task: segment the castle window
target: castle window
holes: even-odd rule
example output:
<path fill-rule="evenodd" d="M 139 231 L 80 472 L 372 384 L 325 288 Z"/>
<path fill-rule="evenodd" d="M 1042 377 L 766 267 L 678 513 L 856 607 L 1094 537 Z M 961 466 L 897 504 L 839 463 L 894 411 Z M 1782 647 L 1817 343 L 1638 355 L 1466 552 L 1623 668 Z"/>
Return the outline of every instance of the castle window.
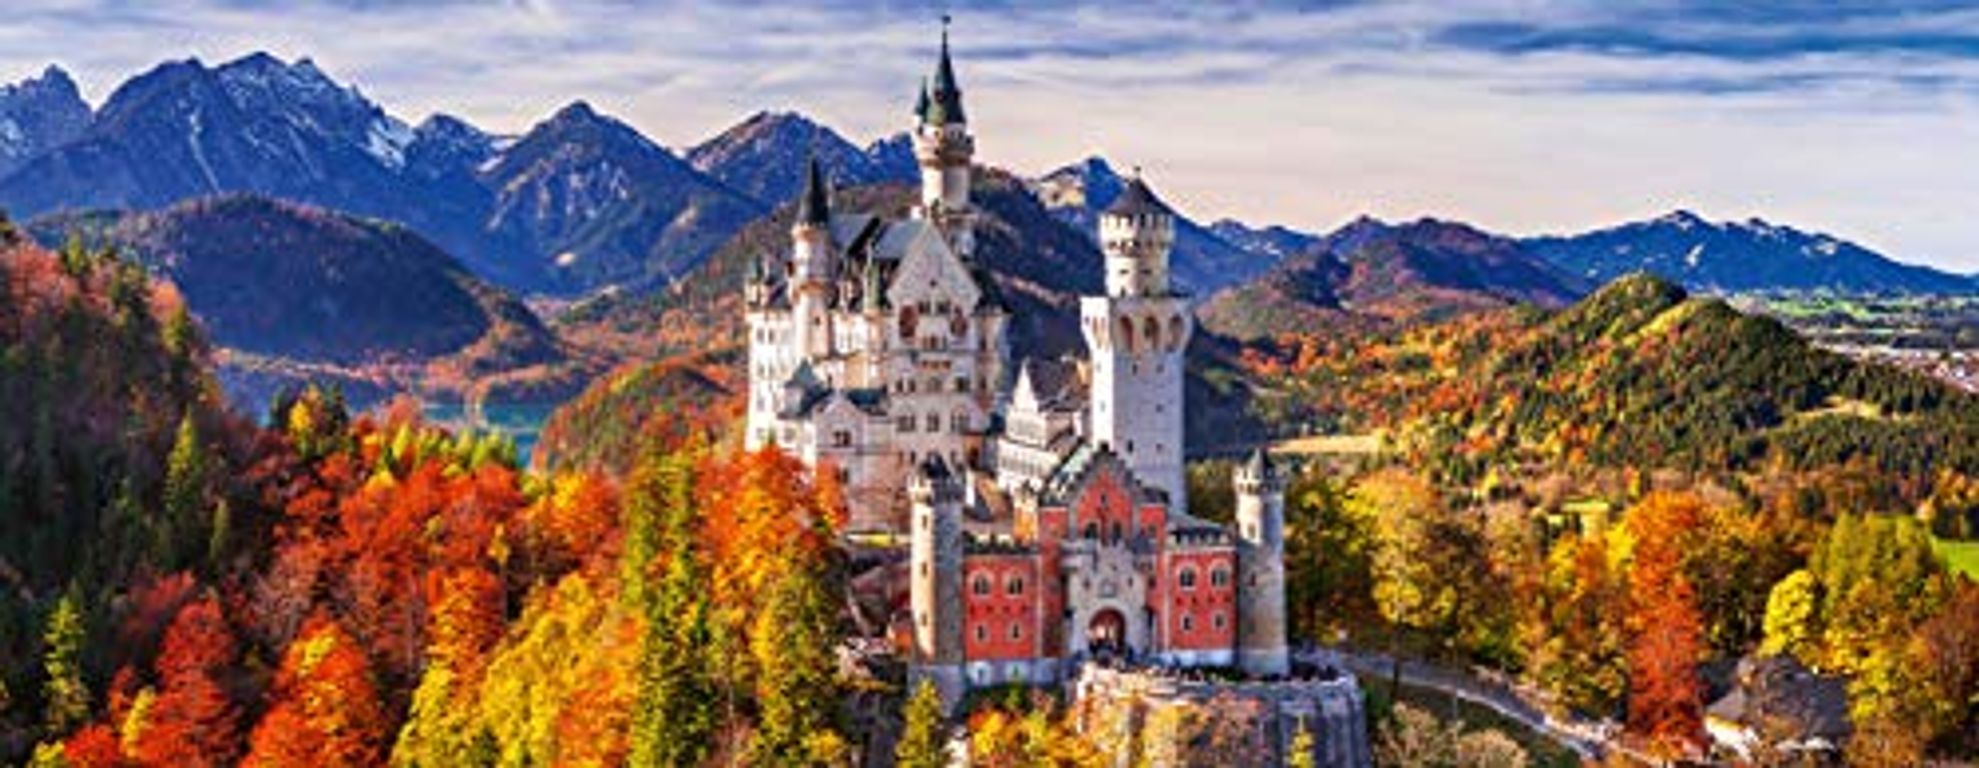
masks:
<path fill-rule="evenodd" d="M 974 625 L 974 632 L 976 639 L 979 643 L 986 642 L 988 638 L 988 633 L 986 625 L 980 624 Z"/>
<path fill-rule="evenodd" d="M 915 418 L 911 415 L 904 415 L 897 418 L 897 423 L 896 427 L 897 431 L 904 433 L 911 433 L 915 431 Z"/>
<path fill-rule="evenodd" d="M 1012 623 L 1009 628 L 1009 639 L 1013 641 L 1021 640 L 1023 636 L 1022 625 L 1018 623 Z"/>
<path fill-rule="evenodd" d="M 987 576 L 978 574 L 972 581 L 972 591 L 975 595 L 982 596 L 988 596 L 991 592 L 991 581 Z"/>
<path fill-rule="evenodd" d="M 1020 576 L 1012 576 L 1006 582 L 1006 593 L 1011 596 L 1021 596 L 1024 591 L 1024 579 Z"/>
<path fill-rule="evenodd" d="M 1224 613 L 1218 611 L 1213 614 L 1213 627 L 1217 630 L 1223 630 L 1226 625 L 1226 618 Z"/>
<path fill-rule="evenodd" d="M 1219 587 L 1223 587 L 1228 586 L 1229 580 L 1229 574 L 1226 569 L 1219 567 L 1211 570 L 1211 580 L 1212 586 Z"/>
<path fill-rule="evenodd" d="M 925 416 L 924 423 L 926 432 L 933 433 L 939 432 L 941 423 L 939 415 L 935 413 L 929 413 Z"/>
<path fill-rule="evenodd" d="M 969 424 L 969 420 L 967 414 L 962 412 L 957 412 L 951 415 L 951 431 L 956 434 L 962 434 L 967 432 Z"/>
<path fill-rule="evenodd" d="M 1181 631 L 1185 633 L 1193 632 L 1194 628 L 1193 616 L 1185 612 L 1180 621 Z"/>
<path fill-rule="evenodd" d="M 956 377 L 954 385 L 954 391 L 961 393 L 965 393 L 970 390 L 968 377 Z"/>
<path fill-rule="evenodd" d="M 838 447 L 849 447 L 852 443 L 852 437 L 850 431 L 841 429 L 834 432 L 833 439 L 834 445 Z"/>
<path fill-rule="evenodd" d="M 1178 583 L 1181 589 L 1186 590 L 1192 590 L 1196 587 L 1197 575 L 1195 569 L 1191 567 L 1183 567 L 1178 574 Z"/>

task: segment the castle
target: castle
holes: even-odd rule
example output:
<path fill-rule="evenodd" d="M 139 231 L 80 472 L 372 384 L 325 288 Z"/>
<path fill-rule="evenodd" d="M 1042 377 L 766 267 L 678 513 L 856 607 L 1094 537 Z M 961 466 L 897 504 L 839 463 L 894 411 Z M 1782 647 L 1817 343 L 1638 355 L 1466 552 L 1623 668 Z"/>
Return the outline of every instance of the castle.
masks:
<path fill-rule="evenodd" d="M 1193 328 L 1187 299 L 1169 280 L 1175 217 L 1139 177 L 1098 218 L 1105 273 L 1104 294 L 1081 299 L 1080 326 L 1091 359 L 1075 370 L 1054 362 L 1026 361 L 1011 370 L 1005 333 L 1010 315 L 977 259 L 970 186 L 974 149 L 944 31 L 938 64 L 918 96 L 912 139 L 921 174 L 920 201 L 904 221 L 833 211 L 827 183 L 814 159 L 797 206 L 790 252 L 764 257 L 747 283 L 749 391 L 746 442 L 751 449 L 773 444 L 798 456 L 819 473 L 833 473 L 845 490 L 853 531 L 907 536 L 913 675 L 934 681 L 951 703 L 967 689 L 1002 683 L 1040 684 L 1064 679 L 1080 661 L 1109 658 L 1175 666 L 1233 666 L 1262 678 L 1288 672 L 1283 575 L 1283 482 L 1261 452 L 1236 471 L 1237 523 L 1230 527 L 1190 516 L 1184 470 L 1184 351 Z"/>

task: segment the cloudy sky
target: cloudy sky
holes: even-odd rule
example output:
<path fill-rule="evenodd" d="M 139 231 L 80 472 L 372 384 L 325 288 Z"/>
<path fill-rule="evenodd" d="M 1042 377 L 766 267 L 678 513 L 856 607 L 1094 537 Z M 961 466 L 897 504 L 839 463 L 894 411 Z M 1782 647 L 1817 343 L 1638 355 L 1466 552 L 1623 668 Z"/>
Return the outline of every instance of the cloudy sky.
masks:
<path fill-rule="evenodd" d="M 515 132 L 580 97 L 673 147 L 690 145 L 758 109 L 798 109 L 863 142 L 904 127 L 916 83 L 930 66 L 942 7 L 954 12 L 958 66 L 983 161 L 1036 173 L 1094 153 L 1144 169 L 1161 191 L 1193 214 L 1327 230 L 1357 215 L 1457 218 L 1511 234 L 1575 231 L 1687 207 L 1715 220 L 1757 217 L 1846 236 L 1905 260 L 1979 272 L 1979 10 L 1937 0 L 1759 2 L 1559 0 L 1440 2 L 1093 0 L 1089 2 L 846 0 L 660 2 L 324 0 L 304 2 L 81 0 L 9 0 L 0 21 L 0 80 L 20 80 L 54 61 L 71 70 L 97 104 L 125 77 L 163 60 L 196 56 L 215 64 L 260 49 L 288 59 L 305 56 L 412 122 L 436 111 L 461 115 L 491 130 Z"/>

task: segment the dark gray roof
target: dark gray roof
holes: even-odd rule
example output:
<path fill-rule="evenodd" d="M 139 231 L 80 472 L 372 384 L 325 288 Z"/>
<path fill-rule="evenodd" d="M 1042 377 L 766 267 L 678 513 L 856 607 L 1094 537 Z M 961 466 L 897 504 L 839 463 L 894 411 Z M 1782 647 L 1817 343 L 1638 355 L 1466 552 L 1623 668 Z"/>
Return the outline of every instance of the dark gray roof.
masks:
<path fill-rule="evenodd" d="M 1081 400 L 1075 386 L 1078 382 L 1076 366 L 1068 361 L 1039 358 L 1025 358 L 1020 364 L 1020 374 L 1028 376 L 1032 390 L 1044 410 L 1051 410 L 1054 405 L 1075 403 Z"/>
<path fill-rule="evenodd" d="M 1103 212 L 1108 215 L 1119 216 L 1136 216 L 1154 214 L 1170 214 L 1168 207 L 1159 200 L 1148 186 L 1139 176 L 1130 180 L 1125 188 Z"/>
<path fill-rule="evenodd" d="M 1733 688 L 1724 696 L 1709 705 L 1706 711 L 1712 717 L 1753 727 L 1772 738 L 1788 740 L 1825 739 L 1836 743 L 1851 732 L 1845 680 L 1817 674 L 1786 654 L 1766 657 L 1749 657 L 1740 661 Z M 1767 727 L 1784 730 L 1766 734 Z"/>
<path fill-rule="evenodd" d="M 826 225 L 831 223 L 828 187 L 824 177 L 824 173 L 815 155 L 809 157 L 806 185 L 800 197 L 796 218 L 799 223 Z"/>
<path fill-rule="evenodd" d="M 929 99 L 920 111 L 922 122 L 929 125 L 942 125 L 967 123 L 963 109 L 960 89 L 955 76 L 949 50 L 947 30 L 944 26 L 939 60 L 928 93 Z"/>

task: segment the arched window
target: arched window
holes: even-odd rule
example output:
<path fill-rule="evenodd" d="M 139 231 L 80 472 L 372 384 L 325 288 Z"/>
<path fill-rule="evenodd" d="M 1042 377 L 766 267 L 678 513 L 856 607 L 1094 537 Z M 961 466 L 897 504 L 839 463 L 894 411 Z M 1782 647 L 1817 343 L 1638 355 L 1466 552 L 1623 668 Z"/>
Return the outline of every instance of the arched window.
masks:
<path fill-rule="evenodd" d="M 959 434 L 963 434 L 967 432 L 969 427 L 969 419 L 967 414 L 961 411 L 957 411 L 951 414 L 950 424 L 952 433 Z"/>
<path fill-rule="evenodd" d="M 1219 587 L 1224 587 L 1229 585 L 1229 574 L 1227 570 L 1220 566 L 1215 568 L 1211 572 L 1211 580 L 1212 586 Z"/>
<path fill-rule="evenodd" d="M 1146 346 L 1151 350 L 1157 351 L 1161 349 L 1160 332 L 1160 322 L 1151 316 L 1145 319 L 1143 336 Z"/>
<path fill-rule="evenodd" d="M 1213 614 L 1213 627 L 1217 630 L 1223 630 L 1226 625 L 1226 618 L 1224 612 L 1218 611 Z"/>
<path fill-rule="evenodd" d="M 1193 632 L 1194 628 L 1193 616 L 1185 612 L 1181 617 L 1180 623 L 1181 627 L 1181 631 L 1186 633 Z"/>
<path fill-rule="evenodd" d="M 991 581 L 989 577 L 985 575 L 978 574 L 972 581 L 972 593 L 979 596 L 986 596 L 991 594 Z"/>
<path fill-rule="evenodd" d="M 1120 330 L 1120 347 L 1130 354 L 1134 352 L 1134 330 L 1133 325 L 1130 319 L 1123 317 L 1119 320 Z"/>
<path fill-rule="evenodd" d="M 1171 345 L 1181 345 L 1185 336 L 1183 322 L 1178 314 L 1170 317 L 1169 326 L 1169 336 Z"/>
<path fill-rule="evenodd" d="M 1099 527 L 1097 522 L 1088 522 L 1084 527 L 1084 538 L 1091 540 L 1096 540 L 1099 536 Z"/>
<path fill-rule="evenodd" d="M 1185 567 L 1179 570 L 1177 581 L 1181 589 L 1186 590 L 1192 590 L 1196 587 L 1197 575 L 1196 570 L 1192 567 Z"/>
<path fill-rule="evenodd" d="M 910 305 L 902 308 L 899 314 L 899 334 L 904 339 L 912 339 L 916 334 L 916 329 L 918 322 L 919 312 L 916 307 Z"/>
<path fill-rule="evenodd" d="M 1024 579 L 1021 575 L 1012 575 L 1006 579 L 1006 594 L 1012 596 L 1021 596 L 1024 592 L 1024 588 L 1025 584 Z"/>
<path fill-rule="evenodd" d="M 974 631 L 975 637 L 978 643 L 986 642 L 988 638 L 988 633 L 987 626 L 983 624 L 974 624 Z"/>
<path fill-rule="evenodd" d="M 1013 622 L 1009 627 L 1009 639 L 1013 641 L 1018 641 L 1022 639 L 1023 635 L 1021 623 L 1017 623 Z"/>

